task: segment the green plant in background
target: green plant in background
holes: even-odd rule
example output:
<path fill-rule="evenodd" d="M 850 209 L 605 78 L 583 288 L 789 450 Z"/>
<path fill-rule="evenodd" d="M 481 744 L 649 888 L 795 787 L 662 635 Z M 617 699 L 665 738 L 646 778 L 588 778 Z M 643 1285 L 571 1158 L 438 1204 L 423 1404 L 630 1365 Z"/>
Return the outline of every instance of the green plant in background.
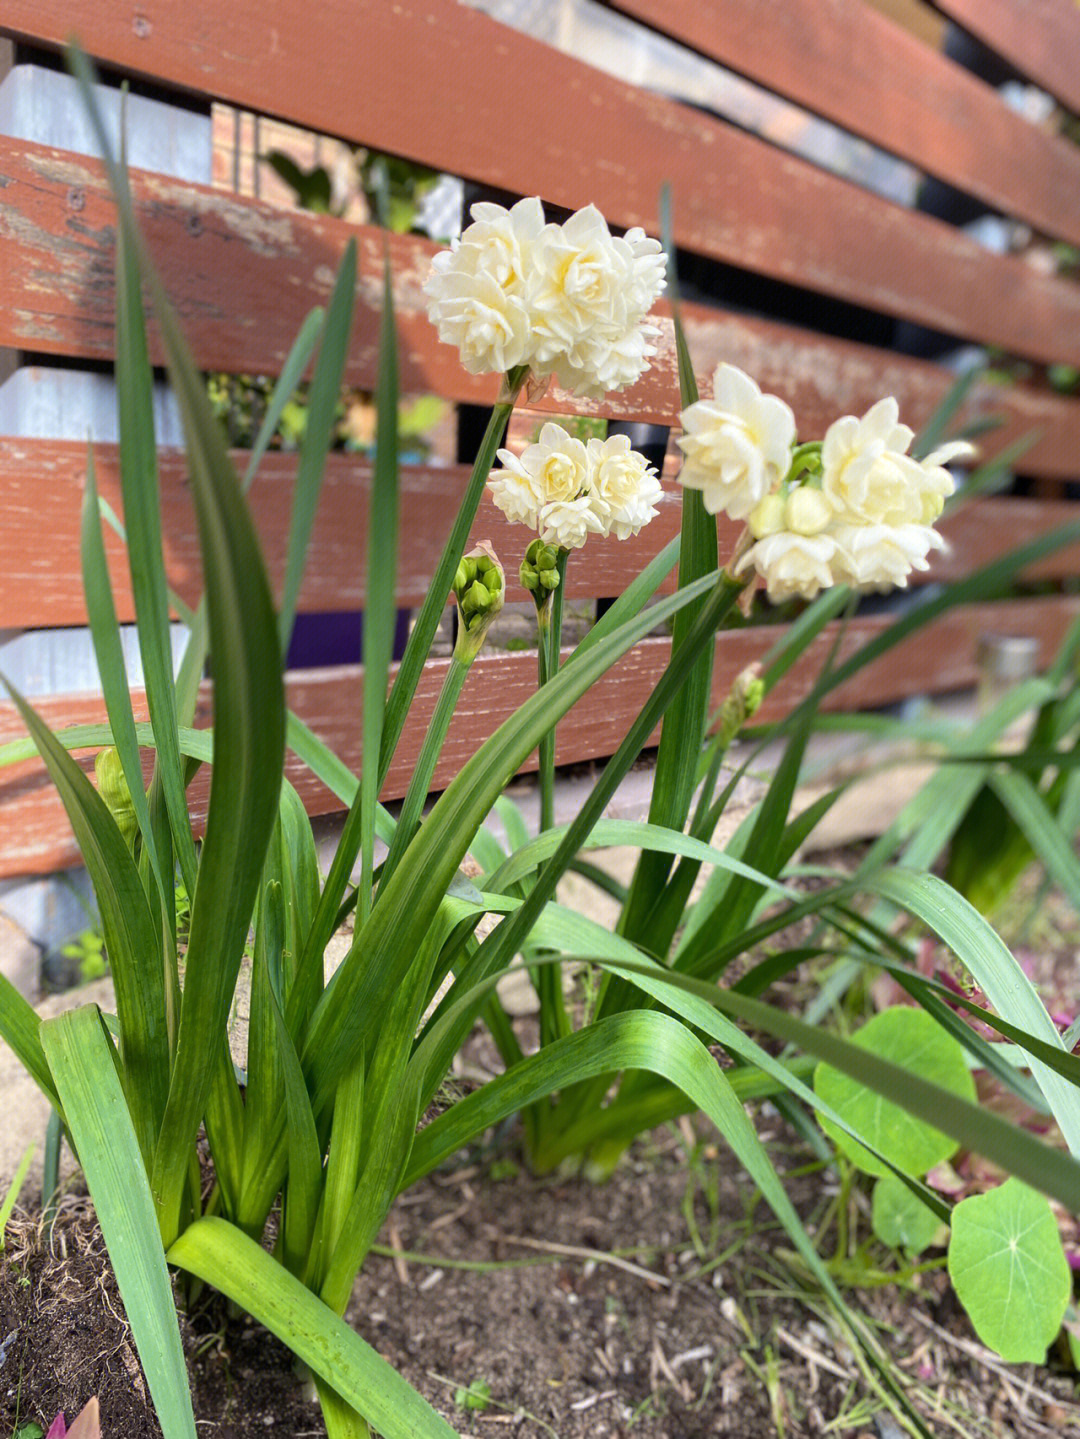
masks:
<path fill-rule="evenodd" d="M 109 971 L 103 933 L 99 929 L 87 928 L 61 946 L 60 954 L 74 963 L 77 969 L 78 983 L 89 983 L 104 976 Z"/>
<path fill-rule="evenodd" d="M 702 1109 L 746 1168 L 897 1406 L 906 1401 L 874 1339 L 849 1310 L 793 1208 L 744 1107 L 766 1094 L 797 1117 L 805 1104 L 847 1133 L 853 1127 L 806 1082 L 819 1059 L 1071 1207 L 1080 1209 L 1080 1164 L 937 1082 L 757 998 L 806 952 L 767 957 L 726 988 L 725 967 L 795 920 L 822 915 L 854 964 L 893 963 L 936 1019 L 937 989 L 907 969 L 859 895 L 905 909 L 937 929 L 988 993 L 1014 980 L 1015 961 L 986 924 L 940 881 L 901 869 L 878 870 L 806 898 L 785 884 L 785 867 L 827 804 L 788 818 L 802 751 L 820 696 L 946 607 L 991 591 L 1010 567 L 997 566 L 920 605 L 849 661 L 835 663 L 787 723 L 790 747 L 764 802 L 724 851 L 710 843 L 730 786 L 720 784 L 724 747 L 755 704 L 848 600 L 842 590 L 825 593 L 773 648 L 760 678 L 735 685 L 717 739 L 708 739 L 714 638 L 757 567 L 771 589 L 811 583 L 817 536 L 768 526 L 721 569 L 707 486 L 685 497 L 682 536 L 645 569 L 561 666 L 553 642 L 543 684 L 470 758 L 420 824 L 422 772 L 439 755 L 454 700 L 439 703 L 424 742 L 421 778 L 396 824 L 377 802 L 448 594 L 457 595 L 465 643 L 454 685 L 504 588 L 491 553 L 461 560 L 516 395 L 543 372 L 584 391 L 631 383 L 649 352 L 641 324 L 663 275 L 657 246 L 638 231 L 616 241 L 594 209 L 548 228 L 538 202 L 479 209 L 480 231 L 434 264 L 431 313 L 473 371 L 503 373 L 503 391 L 392 688 L 387 695 L 395 606 L 398 409 L 392 295 L 385 283 L 365 623 L 361 777 L 358 781 L 285 707 L 282 674 L 351 328 L 356 252 L 348 248 L 327 314 L 307 324 L 271 398 L 246 475 L 238 478 L 157 276 L 142 259 L 123 170 L 109 163 L 119 212 L 117 368 L 125 523 L 151 723 L 136 726 L 130 708 L 90 462 L 83 519 L 83 578 L 110 723 L 53 736 L 25 700 L 14 698 L 68 810 L 94 885 L 115 982 L 117 1015 L 106 1024 L 92 1005 L 43 1023 L 10 986 L 0 983 L 0 1031 L 60 1113 L 85 1172 L 166 1439 L 191 1439 L 194 1428 L 168 1266 L 211 1284 L 282 1338 L 311 1373 L 331 1439 L 450 1435 L 451 1429 L 339 1316 L 395 1194 L 495 1123 L 522 1109 L 532 1118 L 532 1160 L 546 1168 L 575 1153 L 609 1164 L 636 1131 L 688 1108 Z M 672 657 L 576 820 L 497 855 L 481 830 L 508 782 L 574 703 L 641 637 L 673 617 Z M 207 594 L 194 611 L 168 595 L 162 549 L 142 286 L 148 289 L 183 417 Z M 243 494 L 318 338 L 280 605 L 276 610 Z M 557 904 L 556 882 L 590 847 L 631 842 L 644 853 L 616 934 Z M 1080 1148 L 1075 1088 L 1080 1068 L 1032 999 L 991 1020 L 1032 1057 L 1032 1072 L 1071 1147 Z M 479 1013 L 495 1031 L 507 1071 L 416 1129 Z M 321 881 L 309 818 L 281 770 L 288 745 L 349 807 L 330 873 Z M 544 1046 L 526 1057 L 492 991 L 521 950 L 549 999 Z M 602 821 L 608 800 L 661 720 L 665 723 L 649 824 Z M 489 311 L 439 303 L 447 273 L 473 257 L 485 284 L 509 245 L 522 261 L 497 297 L 507 325 L 492 329 Z M 133 844 L 67 749 L 114 744 L 138 827 Z M 569 252 L 592 281 L 561 317 L 573 342 L 562 351 L 531 304 Z M 558 987 L 538 977 L 583 959 L 603 972 L 587 1024 L 574 1028 Z M 226 1034 L 236 979 L 252 934 L 251 1019 L 243 1083 L 229 1057 Z M 213 766 L 205 838 L 196 850 L 185 791 L 202 764 Z M 190 728 L 207 651 L 215 679 L 213 733 Z M 168 640 L 169 603 L 186 619 L 192 638 L 175 681 Z M 351 909 L 354 933 L 342 966 L 326 981 L 323 952 Z M 790 493 L 827 483 L 828 440 L 821 465 L 805 450 Z M 1077 536 L 1074 526 L 1012 558 L 1014 570 Z M 204 1201 L 196 1139 L 204 1122 L 214 1185 Z M 775 1058 L 750 1033 L 769 1033 L 812 1056 Z M 192 900 L 181 965 L 176 870 Z M 676 329 L 686 408 L 697 400 L 684 339 Z M 494 858 L 478 881 L 459 872 L 469 850 Z M 156 753 L 149 790 L 139 765 L 142 746 Z M 908 559 L 930 541 L 920 534 L 897 542 Z M 677 592 L 650 603 L 677 562 Z M 482 942 L 474 932 L 485 913 L 503 917 Z M 689 897 L 704 864 L 714 867 L 700 899 Z M 259 1242 L 277 1210 L 274 1253 Z M 720 1068 L 706 1045 L 720 1045 L 735 1063 Z M 877 416 L 900 453 L 895 417 Z M 801 553 L 794 572 L 775 555 Z M 571 534 L 564 511 L 554 538 Z"/>
<path fill-rule="evenodd" d="M 1012 1179 L 987 1193 L 970 1195 L 952 1206 L 947 1244 L 949 1276 L 980 1338 L 1010 1362 L 1044 1361 L 1047 1348 L 1060 1331 L 1072 1289 L 1070 1272 L 1056 1220 L 1046 1198 Z M 882 1242 L 917 1255 L 942 1237 L 942 1215 L 926 1203 L 913 1183 L 956 1154 L 958 1143 L 929 1124 L 914 1119 L 896 1104 L 883 1103 L 849 1076 L 820 1064 L 814 1074 L 814 1091 L 872 1146 L 872 1151 L 822 1116 L 820 1123 L 852 1166 L 876 1177 L 872 1206 L 873 1231 Z M 945 1089 L 974 1101 L 976 1092 L 963 1047 L 923 1009 L 896 1006 L 878 1013 L 858 1031 L 853 1042 L 937 1082 Z M 845 1259 L 849 1248 L 846 1217 L 850 1191 L 850 1169 L 846 1168 L 837 1207 L 838 1259 Z"/>

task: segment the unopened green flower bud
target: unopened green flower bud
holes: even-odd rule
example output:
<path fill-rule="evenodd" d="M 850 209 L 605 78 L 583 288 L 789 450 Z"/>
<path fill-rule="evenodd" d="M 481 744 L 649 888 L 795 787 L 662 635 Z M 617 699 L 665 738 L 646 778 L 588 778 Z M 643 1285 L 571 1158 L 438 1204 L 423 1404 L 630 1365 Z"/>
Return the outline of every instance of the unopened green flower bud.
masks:
<path fill-rule="evenodd" d="M 556 589 L 559 583 L 559 575 L 557 569 L 553 568 L 543 569 L 538 571 L 538 576 L 540 584 L 546 589 L 550 591 Z"/>
<path fill-rule="evenodd" d="M 532 592 L 536 591 L 540 585 L 540 579 L 536 570 L 527 559 L 522 561 L 519 571 L 519 579 L 522 587 Z"/>
<path fill-rule="evenodd" d="M 539 538 L 535 538 L 530 544 L 526 552 L 525 560 L 531 565 L 535 566 L 538 558 L 544 547 L 543 543 Z"/>
<path fill-rule="evenodd" d="M 729 693 L 721 707 L 718 739 L 721 746 L 726 749 L 733 741 L 741 728 L 760 706 L 765 696 L 765 685 L 760 673 L 760 665 L 755 662 L 744 669 L 736 676 Z"/>
<path fill-rule="evenodd" d="M 479 579 L 473 582 L 462 601 L 462 608 L 467 612 L 471 611 L 486 612 L 490 607 L 492 595 Z"/>
<path fill-rule="evenodd" d="M 455 576 L 455 594 L 458 605 L 459 627 L 453 656 L 462 663 L 469 664 L 479 651 L 488 628 L 502 607 L 504 596 L 504 577 L 496 555 L 489 545 L 483 543 L 472 555 L 464 557 Z M 522 583 L 526 584 L 524 564 L 522 570 Z"/>
<path fill-rule="evenodd" d="M 119 754 L 115 746 L 100 750 L 95 759 L 95 771 L 100 795 L 118 826 L 129 849 L 133 848 L 138 826 L 130 791 Z"/>
<path fill-rule="evenodd" d="M 536 566 L 539 571 L 553 570 L 557 563 L 558 553 L 555 548 L 545 545 L 538 551 L 536 559 Z"/>

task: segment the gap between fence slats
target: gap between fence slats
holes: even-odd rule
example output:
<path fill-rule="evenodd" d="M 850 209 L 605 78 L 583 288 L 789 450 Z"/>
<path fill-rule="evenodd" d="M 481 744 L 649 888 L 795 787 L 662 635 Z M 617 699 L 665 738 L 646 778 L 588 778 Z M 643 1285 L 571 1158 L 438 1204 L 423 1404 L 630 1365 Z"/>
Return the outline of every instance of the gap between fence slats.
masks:
<path fill-rule="evenodd" d="M 901 26 L 861 0 L 724 0 L 723 6 L 692 0 L 609 0 L 612 7 L 980 199 L 991 208 L 1025 221 L 1040 231 L 1080 245 L 1080 148 L 1036 126 L 1008 107 L 995 91 L 958 65 L 931 50 Z M 836 83 L 858 63 L 859 83 Z M 1080 71 L 1080 38 L 1073 63 Z"/>
<path fill-rule="evenodd" d="M 1071 111 L 1080 114 L 1080 10 L 1074 0 L 932 0 L 934 6 L 1011 63 L 1034 83 L 1056 97 Z"/>
<path fill-rule="evenodd" d="M 140 221 L 200 367 L 238 373 L 276 373 L 307 311 L 326 300 L 347 238 L 354 233 L 359 247 L 358 312 L 347 373 L 351 384 L 372 386 L 376 368 L 384 232 L 301 212 L 292 212 L 200 187 L 138 173 L 132 177 Z M 4 305 L 0 310 L 0 346 L 107 360 L 114 351 L 113 239 L 115 214 L 98 164 L 64 152 L 0 138 L 0 172 L 8 181 L 0 224 Z M 706 307 L 687 305 L 685 324 L 704 392 L 720 358 L 737 364 L 792 404 L 804 433 L 820 432 L 838 413 L 861 412 L 883 393 L 896 394 L 910 423 L 923 424 L 952 385 L 952 377 L 936 366 L 865 346 Z M 467 375 L 452 348 L 440 343 L 428 320 L 421 287 L 435 246 L 418 238 L 390 238 L 404 393 L 432 392 L 461 402 L 490 403 L 497 389 L 492 378 Z M 1029 389 L 984 386 L 971 395 L 969 414 L 1004 413 L 1010 425 L 983 440 L 986 455 L 1024 434 L 1038 432 L 1037 444 L 1024 456 L 1023 472 L 1075 479 L 1080 445 L 1080 402 Z M 542 406 L 551 413 L 587 413 L 671 424 L 680 406 L 671 326 L 662 321 L 657 354 L 642 382 L 599 405 L 553 391 Z M 1080 306 L 1080 286 L 1070 290 Z"/>

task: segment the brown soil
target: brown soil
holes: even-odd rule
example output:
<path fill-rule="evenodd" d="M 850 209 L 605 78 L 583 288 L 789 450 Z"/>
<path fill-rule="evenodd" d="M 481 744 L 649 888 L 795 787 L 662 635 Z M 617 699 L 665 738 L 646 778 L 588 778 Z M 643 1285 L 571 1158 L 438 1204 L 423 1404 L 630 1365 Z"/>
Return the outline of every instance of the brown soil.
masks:
<path fill-rule="evenodd" d="M 821 1301 L 803 1290 L 784 1236 L 726 1152 L 682 1122 L 641 1141 L 609 1183 L 599 1187 L 579 1178 L 537 1179 L 473 1163 L 422 1182 L 399 1201 L 356 1289 L 349 1318 L 464 1435 L 521 1439 L 690 1439 L 838 1434 L 899 1439 L 901 1432 Z M 20 1421 L 48 1424 L 61 1408 L 71 1417 L 92 1393 L 101 1396 L 104 1439 L 160 1439 L 115 1286 L 86 1200 L 67 1200 L 51 1235 L 25 1217 L 11 1226 L 0 1272 L 0 1436 L 8 1439 Z M 850 1302 L 873 1320 L 912 1397 L 935 1435 L 1016 1436 L 1080 1433 L 1075 1377 L 1063 1369 L 1000 1365 L 980 1349 L 939 1270 L 919 1277 L 917 1290 L 894 1286 L 849 1292 Z M 229 1322 L 219 1301 L 203 1296 L 183 1322 L 200 1436 L 245 1439 L 271 1431 L 300 1438 L 325 1434 L 317 1409 L 303 1400 L 287 1351 L 249 1321 Z M 800 1172 L 807 1160 L 772 1121 L 771 1148 L 803 1217 L 813 1226 L 836 1190 L 827 1171 Z M 460 1408 L 457 1393 L 479 1382 L 490 1388 L 484 1409 Z"/>
<path fill-rule="evenodd" d="M 834 1434 L 851 1439 L 900 1439 L 903 1433 L 866 1365 L 847 1346 L 834 1317 L 804 1280 L 785 1234 L 711 1130 L 685 1119 L 641 1139 L 604 1186 L 565 1176 L 538 1180 L 519 1167 L 513 1148 L 478 1152 L 414 1187 L 398 1201 L 358 1283 L 348 1316 L 357 1329 L 469 1439 L 697 1439 L 725 1435 L 746 1439 Z M 0 1439 L 30 1419 L 45 1428 L 61 1409 L 70 1419 L 93 1393 L 101 1398 L 103 1439 L 160 1439 L 103 1245 L 86 1199 L 67 1198 L 52 1229 L 16 1213 L 0 1257 Z M 847 1302 L 870 1320 L 904 1387 L 933 1434 L 1003 1439 L 1080 1434 L 1080 1391 L 1075 1373 L 1052 1351 L 1047 1366 L 1006 1366 L 978 1344 L 941 1268 L 898 1282 L 846 1287 Z M 269 1431 L 299 1439 L 326 1434 L 317 1407 L 305 1401 L 286 1349 L 248 1320 L 229 1320 L 221 1300 L 204 1292 L 182 1321 L 201 1439 L 252 1439 Z M 1034 886 L 1022 886 L 1003 927 L 1051 1006 L 1074 1013 L 1080 930 L 1071 908 Z M 810 1233 L 827 1223 L 835 1179 L 767 1108 L 755 1121 Z M 896 1270 L 896 1257 L 869 1243 L 860 1252 L 880 1280 Z M 476 1036 L 465 1057 L 474 1072 L 492 1067 L 491 1044 Z M 485 1407 L 468 1409 L 458 1402 L 470 1386 L 487 1386 Z M 858 1242 L 869 1235 L 868 1202 L 855 1195 Z M 833 1229 L 820 1237 L 823 1254 L 836 1248 Z M 796 978 L 789 1000 L 802 1007 Z"/>

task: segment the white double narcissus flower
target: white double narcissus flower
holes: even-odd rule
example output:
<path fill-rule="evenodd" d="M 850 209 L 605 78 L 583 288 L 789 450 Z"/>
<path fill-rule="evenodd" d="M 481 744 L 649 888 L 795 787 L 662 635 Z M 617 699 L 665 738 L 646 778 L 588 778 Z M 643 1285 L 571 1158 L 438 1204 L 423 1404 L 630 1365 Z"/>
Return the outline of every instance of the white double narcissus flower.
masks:
<path fill-rule="evenodd" d="M 520 200 L 510 211 L 489 202 L 472 207 L 473 222 L 451 249 L 436 256 L 424 289 L 429 298 L 428 313 L 442 340 L 458 347 L 465 368 L 472 373 L 503 373 L 526 364 L 538 379 L 554 374 L 562 386 L 579 395 L 599 396 L 638 380 L 654 350 L 648 339 L 656 330 L 642 322 L 665 283 L 665 261 L 660 244 L 635 227 L 623 237 L 612 236 L 601 213 L 590 205 L 562 224 L 545 223 L 539 198 Z"/>
<path fill-rule="evenodd" d="M 686 456 L 678 481 L 685 487 L 701 491 L 706 510 L 713 515 L 722 511 L 735 520 L 744 519 L 779 483 L 789 468 L 796 423 L 790 407 L 776 396 L 763 395 L 755 382 L 738 368 L 722 362 L 714 374 L 714 398 L 692 404 L 680 416 L 684 432 L 677 442 Z"/>
<path fill-rule="evenodd" d="M 532 348 L 530 290 L 535 269 L 534 255 L 546 225 L 539 199 L 528 199 L 519 202 L 509 211 L 494 203 L 479 203 L 471 208 L 474 221 L 450 249 L 436 254 L 424 289 L 429 298 L 428 313 L 442 340 L 458 347 L 464 368 L 471 373 L 504 373 L 528 361 Z"/>
<path fill-rule="evenodd" d="M 679 481 L 702 492 L 707 510 L 745 521 L 754 543 L 735 563 L 736 575 L 753 568 L 764 582 L 771 599 L 812 598 L 821 590 L 843 582 L 864 590 L 904 587 L 912 570 L 927 570 L 929 551 L 946 547 L 932 525 L 955 486 L 945 464 L 975 453 L 966 442 L 946 444 L 919 462 L 908 453 L 914 431 L 899 422 L 897 401 L 889 397 L 877 403 L 861 418 L 846 416 L 831 425 L 822 444 L 799 447 L 792 467 L 795 426 L 791 410 L 775 396 L 763 396 L 754 382 L 729 364 L 716 371 L 714 400 L 691 405 L 682 416 L 686 433 L 678 442 L 686 457 Z"/>
<path fill-rule="evenodd" d="M 657 514 L 657 505 L 663 492 L 655 471 L 643 455 L 631 448 L 628 435 L 614 435 L 604 441 L 589 439 L 587 447 L 593 508 L 604 527 L 603 533 L 623 540 L 635 535 Z"/>
<path fill-rule="evenodd" d="M 497 454 L 504 468 L 493 472 L 487 482 L 495 504 L 511 522 L 525 523 L 547 544 L 568 550 L 582 547 L 590 534 L 613 535 L 622 540 L 635 534 L 654 517 L 662 489 L 646 458 L 630 449 L 627 436 L 614 436 L 603 442 L 593 438 L 587 445 L 571 436 L 560 426 L 552 422 L 543 425 L 538 442 L 526 447 L 519 457 L 502 448 Z"/>

